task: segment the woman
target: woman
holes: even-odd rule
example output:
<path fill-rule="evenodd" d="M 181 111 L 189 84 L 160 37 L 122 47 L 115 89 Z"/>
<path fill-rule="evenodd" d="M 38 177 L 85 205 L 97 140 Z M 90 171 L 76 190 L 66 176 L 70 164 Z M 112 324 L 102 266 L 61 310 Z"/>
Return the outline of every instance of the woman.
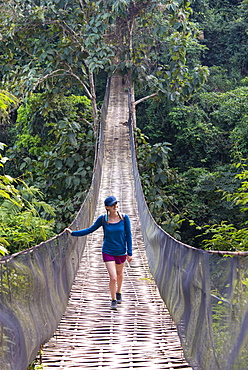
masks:
<path fill-rule="evenodd" d="M 123 270 L 125 261 L 131 262 L 132 258 L 132 243 L 131 224 L 128 215 L 121 214 L 118 210 L 118 200 L 113 196 L 109 196 L 104 200 L 105 208 L 108 214 L 99 216 L 98 218 L 92 226 L 86 229 L 75 231 L 73 231 L 68 228 L 66 230 L 71 233 L 72 236 L 84 236 L 93 232 L 102 226 L 104 230 L 104 238 L 102 248 L 102 255 L 110 278 L 109 287 L 112 301 L 110 307 L 113 311 L 117 309 L 117 304 L 122 302 L 122 296 L 121 291 L 123 280 Z"/>

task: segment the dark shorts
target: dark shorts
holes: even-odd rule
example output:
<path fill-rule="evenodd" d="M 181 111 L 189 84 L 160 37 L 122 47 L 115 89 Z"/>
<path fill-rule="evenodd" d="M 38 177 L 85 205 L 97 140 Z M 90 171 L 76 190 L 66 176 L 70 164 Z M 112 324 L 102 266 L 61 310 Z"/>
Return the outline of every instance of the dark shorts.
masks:
<path fill-rule="evenodd" d="M 126 255 L 118 256 L 114 256 L 107 254 L 103 252 L 102 254 L 103 258 L 103 261 L 106 262 L 111 261 L 115 261 L 116 264 L 121 264 L 125 262 L 126 260 Z"/>

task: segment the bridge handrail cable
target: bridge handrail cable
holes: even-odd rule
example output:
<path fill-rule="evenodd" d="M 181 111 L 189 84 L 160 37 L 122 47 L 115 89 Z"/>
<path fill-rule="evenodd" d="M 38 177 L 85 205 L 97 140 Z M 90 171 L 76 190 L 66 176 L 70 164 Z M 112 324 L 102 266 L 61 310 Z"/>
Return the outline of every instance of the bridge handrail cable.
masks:
<path fill-rule="evenodd" d="M 248 252 L 205 251 L 186 245 L 175 239 L 164 231 L 160 226 L 156 224 L 147 206 L 142 189 L 136 159 L 133 127 L 130 113 L 129 124 L 134 178 L 139 217 L 149 265 L 152 274 L 158 287 L 160 294 L 176 324 L 186 359 L 193 369 L 208 370 L 219 370 L 247 369 L 248 357 Z"/>
<path fill-rule="evenodd" d="M 248 354 L 248 262 L 247 253 L 232 253 L 204 251 L 186 245 L 174 239 L 155 223 L 145 201 L 137 167 L 131 113 L 129 121 L 134 180 L 140 221 L 150 269 L 158 287 L 162 298 L 176 324 L 186 359 L 194 369 L 207 370 L 223 369 L 228 370 L 236 369 L 247 370 Z M 1 286 L 0 291 L 0 336 L 1 340 L 0 353 L 0 369 L 5 370 L 25 370 L 38 353 L 39 347 L 50 339 L 55 331 L 66 308 L 71 288 L 84 250 L 85 240 L 72 237 L 64 232 L 49 240 L 28 250 L 0 259 Z M 101 180 L 101 166 L 103 158 L 103 134 L 108 105 L 110 84 L 108 84 L 101 114 L 101 126 L 97 146 L 92 183 L 86 198 L 77 216 L 71 225 L 73 229 L 89 227 L 93 220 L 98 199 Z"/>

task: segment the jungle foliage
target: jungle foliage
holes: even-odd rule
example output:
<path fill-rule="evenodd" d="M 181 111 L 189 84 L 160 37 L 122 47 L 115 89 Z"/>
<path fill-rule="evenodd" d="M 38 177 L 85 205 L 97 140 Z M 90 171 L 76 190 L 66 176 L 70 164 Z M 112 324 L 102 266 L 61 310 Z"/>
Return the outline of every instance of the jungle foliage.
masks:
<path fill-rule="evenodd" d="M 13 144 L 8 151 L 9 161 L 8 167 L 11 172 L 19 176 L 24 172 L 28 185 L 33 183 L 46 194 L 46 201 L 53 206 L 56 211 L 56 219 L 55 232 L 59 232 L 72 221 L 73 216 L 80 207 L 85 197 L 91 181 L 94 160 L 95 142 L 93 130 L 87 122 L 92 119 L 92 111 L 89 99 L 84 96 L 69 95 L 69 97 L 56 95 L 48 93 L 37 93 L 31 95 L 26 104 L 18 107 L 16 123 L 11 126 L 9 133 Z"/>
<path fill-rule="evenodd" d="M 1 113 L 1 140 L 8 145 L 7 155 L 10 159 L 4 168 L 12 178 L 23 178 L 28 188 L 33 186 L 43 192 L 45 201 L 55 209 L 55 233 L 59 232 L 71 221 L 83 200 L 90 183 L 94 159 L 95 138 L 98 130 L 99 112 L 107 76 L 117 72 L 135 81 L 135 98 L 131 102 L 137 114 L 137 153 L 145 196 L 155 219 L 165 230 L 185 243 L 200 247 L 223 249 L 246 248 L 246 209 L 244 204 L 246 198 L 247 130 L 247 69 L 247 49 L 248 10 L 247 1 L 226 0 L 214 2 L 210 0 L 194 0 L 191 4 L 186 0 L 171 1 L 137 0 L 90 1 L 78 0 L 8 0 L 1 6 L 0 53 L 0 74 L 2 90 L 9 99 L 1 100 L 5 104 Z M 227 247 L 224 242 L 228 232 L 231 241 Z M 10 103 L 10 115 L 5 116 Z M 13 106 L 18 101 L 18 110 Z M 43 209 L 40 217 L 46 216 Z"/>
<path fill-rule="evenodd" d="M 54 219 L 52 218 L 55 214 L 54 209 L 47 203 L 43 199 L 43 195 L 40 190 L 32 185 L 28 186 L 25 182 L 22 177 L 14 178 L 4 173 L 0 177 L 0 254 L 13 253 L 28 248 L 41 242 L 46 240 L 54 235 Z M 0 167 L 4 170 L 4 164 L 7 162 L 8 158 L 1 155 L 0 158 Z M 0 143 L 0 149 L 4 151 L 4 144 Z M 42 213 L 45 217 L 41 217 Z"/>
<path fill-rule="evenodd" d="M 188 1 L 172 2 L 148 0 L 144 1 L 117 0 L 108 2 L 100 1 L 95 2 L 67 0 L 8 0 L 1 6 L 0 69 L 2 85 L 19 98 L 20 106 L 17 111 L 11 110 L 10 123 L 2 125 L 2 139 L 8 146 L 8 155 L 10 159 L 6 168 L 13 177 L 24 175 L 28 185 L 33 183 L 46 194 L 46 199 L 56 210 L 56 232 L 60 231 L 72 218 L 82 201 L 89 186 L 94 160 L 94 141 L 98 129 L 99 107 L 102 97 L 101 90 L 97 99 L 96 87 L 100 86 L 101 71 L 111 74 L 117 71 L 128 76 L 129 81 L 135 79 L 149 88 L 144 94 L 166 96 L 170 101 L 181 100 L 186 96 L 190 97 L 206 80 L 208 70 L 197 62 L 189 68 L 186 63 L 186 50 L 193 41 L 197 50 L 197 29 L 189 19 L 192 10 Z"/>
<path fill-rule="evenodd" d="M 170 145 L 171 150 L 168 154 L 168 165 L 171 171 L 177 172 L 177 177 L 172 181 L 167 181 L 159 191 L 165 194 L 161 197 L 166 202 L 168 216 L 172 212 L 178 216 L 181 223 L 180 234 L 181 238 L 185 243 L 198 247 L 223 250 L 247 250 L 247 209 L 241 206 L 242 201 L 245 202 L 247 192 L 246 183 L 246 171 L 248 142 L 247 137 L 248 90 L 247 75 L 247 2 L 200 2 L 194 1 L 193 5 L 194 11 L 193 16 L 203 33 L 201 43 L 207 47 L 200 56 L 200 60 L 208 65 L 210 70 L 210 75 L 208 80 L 201 90 L 190 99 L 179 104 L 173 104 L 158 98 L 142 103 L 142 107 L 137 107 L 137 121 L 139 127 L 152 145 L 166 140 Z M 150 183 L 144 182 L 147 200 L 153 202 L 153 186 L 150 178 Z M 158 200 L 158 210 L 152 214 L 159 222 L 166 206 L 161 206 Z M 137 94 L 143 95 L 142 91 L 137 90 Z M 170 228 L 164 227 L 166 231 L 170 232 Z M 197 55 L 190 51 L 193 58 Z"/>

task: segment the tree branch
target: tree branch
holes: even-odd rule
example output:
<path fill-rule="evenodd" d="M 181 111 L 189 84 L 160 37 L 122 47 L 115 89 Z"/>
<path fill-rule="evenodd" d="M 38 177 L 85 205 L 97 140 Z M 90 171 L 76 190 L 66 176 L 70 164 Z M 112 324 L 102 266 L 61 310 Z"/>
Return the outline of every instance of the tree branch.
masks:
<path fill-rule="evenodd" d="M 79 82 L 83 87 L 89 98 L 90 99 L 92 100 L 93 98 L 89 90 L 86 86 L 84 82 L 75 74 L 71 71 L 72 72 L 69 72 L 71 76 L 78 80 Z"/>
<path fill-rule="evenodd" d="M 77 75 L 73 73 L 71 69 L 69 67 L 69 70 L 61 69 L 56 70 L 40 78 L 35 85 L 33 89 L 34 90 L 36 89 L 38 85 L 47 79 L 51 77 L 55 77 L 61 75 L 69 75 L 75 78 L 83 87 L 85 91 L 89 98 L 90 99 L 92 100 L 92 96 L 89 90 L 85 84 Z M 59 72 L 63 72 L 64 73 L 59 73 Z"/>
<path fill-rule="evenodd" d="M 90 122 L 84 118 L 82 118 L 83 121 L 92 127 L 93 131 L 94 129 L 94 125 Z"/>
<path fill-rule="evenodd" d="M 158 92 L 155 93 L 151 94 L 151 95 L 144 97 L 140 99 L 135 102 L 134 101 L 134 106 L 137 107 L 135 106 L 142 102 L 159 94 L 158 93 Z"/>
<path fill-rule="evenodd" d="M 78 42 L 79 42 L 78 39 L 79 37 L 80 39 L 80 36 L 64 21 L 63 20 L 61 26 L 65 31 L 66 29 L 68 34 L 68 32 L 75 37 Z"/>
<path fill-rule="evenodd" d="M 66 63 L 67 66 L 69 71 L 68 73 L 72 76 L 77 80 L 79 81 L 79 82 L 83 87 L 89 98 L 92 100 L 94 99 L 94 97 L 90 91 L 87 87 L 85 83 L 74 73 L 73 72 L 70 66 Z"/>
<path fill-rule="evenodd" d="M 56 75 L 58 73 L 58 75 L 65 75 L 63 74 L 68 71 L 65 70 L 63 69 L 58 69 L 42 77 L 38 80 L 33 88 L 33 90 L 35 90 L 39 84 L 43 82 L 45 80 L 51 77 Z M 64 72 L 64 73 L 60 73 L 58 72 Z"/>
<path fill-rule="evenodd" d="M 80 6 L 81 6 L 81 10 L 84 11 L 84 6 L 82 0 L 79 0 Z"/>

